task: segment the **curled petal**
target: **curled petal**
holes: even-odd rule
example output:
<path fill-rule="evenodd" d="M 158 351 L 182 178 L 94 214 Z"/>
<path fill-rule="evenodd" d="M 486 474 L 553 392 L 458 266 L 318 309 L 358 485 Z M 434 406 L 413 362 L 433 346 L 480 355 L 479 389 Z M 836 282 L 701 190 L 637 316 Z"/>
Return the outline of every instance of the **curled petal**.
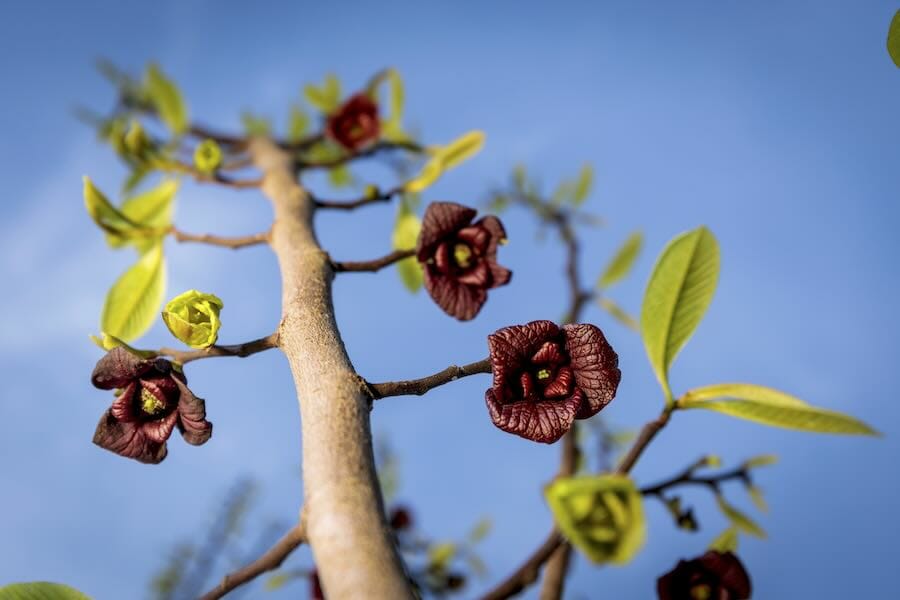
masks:
<path fill-rule="evenodd" d="M 578 391 L 570 398 L 565 400 L 536 402 L 524 401 L 506 404 L 496 398 L 493 389 L 487 389 L 486 394 L 486 404 L 493 423 L 502 430 L 536 442 L 553 443 L 560 439 L 571 427 L 576 414 L 583 401 L 583 396 Z"/>
<path fill-rule="evenodd" d="M 190 445 L 201 445 L 210 439 L 212 432 L 212 423 L 206 420 L 205 401 L 195 396 L 183 382 L 175 380 L 181 393 L 178 405 L 178 417 L 177 424 L 182 436 Z"/>
<path fill-rule="evenodd" d="M 100 389 L 124 388 L 129 382 L 154 368 L 156 362 L 139 358 L 124 348 L 120 346 L 112 349 L 98 361 L 91 375 L 91 381 L 94 386 Z"/>
<path fill-rule="evenodd" d="M 621 372 L 618 368 L 618 356 L 609 344 L 600 329 L 590 324 L 577 324 L 563 326 L 566 342 L 566 350 L 570 358 L 570 363 L 575 379 L 575 385 L 585 393 L 585 403 L 576 418 L 583 419 L 594 415 L 614 398 L 621 378 Z"/>
<path fill-rule="evenodd" d="M 492 386 L 499 400 L 509 401 L 508 388 L 518 379 L 518 375 L 529 360 L 545 342 L 553 340 L 559 334 L 559 328 L 551 321 L 541 320 L 522 325 L 508 326 L 488 335 L 488 344 L 493 376 Z"/>
<path fill-rule="evenodd" d="M 521 373 L 520 382 L 522 389 L 522 397 L 529 400 L 537 400 L 538 398 L 535 390 L 533 378 L 527 371 Z"/>
<path fill-rule="evenodd" d="M 431 249 L 450 235 L 454 235 L 462 228 L 470 223 L 477 213 L 475 209 L 451 202 L 433 202 L 427 208 L 423 217 L 423 222 L 417 245 L 417 256 L 420 263 L 428 260 Z"/>
<path fill-rule="evenodd" d="M 546 341 L 531 358 L 531 363 L 542 365 L 542 364 L 555 365 L 561 364 L 565 360 L 560 350 L 559 344 L 555 341 Z"/>
<path fill-rule="evenodd" d="M 457 238 L 466 243 L 480 254 L 483 254 L 487 249 L 491 235 L 487 229 L 478 225 L 485 219 L 482 219 L 474 225 L 463 228 L 457 232 Z"/>
<path fill-rule="evenodd" d="M 127 458 L 131 458 L 143 463 L 154 464 L 160 463 L 167 456 L 167 450 L 165 442 L 158 442 L 148 437 L 140 424 L 136 422 L 120 422 L 112 415 L 110 410 L 101 417 L 92 440 L 96 445 Z"/>
<path fill-rule="evenodd" d="M 424 278 L 426 290 L 441 309 L 449 315 L 463 321 L 470 320 L 476 316 L 485 302 L 487 295 L 485 289 L 462 284 L 453 277 L 433 273 L 426 269 Z"/>
<path fill-rule="evenodd" d="M 555 379 L 544 389 L 544 396 L 551 398 L 561 398 L 569 395 L 573 387 L 573 373 L 570 367 L 562 367 L 558 372 Z"/>
<path fill-rule="evenodd" d="M 178 411 L 172 411 L 165 416 L 155 420 L 145 422 L 140 425 L 143 433 L 150 441 L 162 444 L 168 440 L 172 433 L 178 420 Z"/>
<path fill-rule="evenodd" d="M 443 276 L 451 273 L 453 265 L 450 253 L 449 244 L 445 242 L 438 245 L 438 246 L 434 253 L 434 261 L 435 267 Z"/>
<path fill-rule="evenodd" d="M 484 261 L 480 261 L 465 273 L 459 276 L 457 279 L 461 284 L 485 288 L 489 286 L 491 275 L 490 269 Z"/>
<path fill-rule="evenodd" d="M 139 385 L 136 381 L 132 381 L 123 388 L 122 392 L 113 402 L 109 410 L 110 414 L 117 420 L 123 422 L 130 422 L 138 420 L 134 410 L 135 404 L 134 394 L 138 393 Z"/>
<path fill-rule="evenodd" d="M 751 598 L 752 588 L 750 578 L 739 559 L 733 554 L 729 552 L 723 553 L 715 551 L 709 551 L 697 560 L 703 568 L 710 572 L 715 573 L 719 581 L 719 587 L 728 590 L 736 600 L 747 598 Z"/>

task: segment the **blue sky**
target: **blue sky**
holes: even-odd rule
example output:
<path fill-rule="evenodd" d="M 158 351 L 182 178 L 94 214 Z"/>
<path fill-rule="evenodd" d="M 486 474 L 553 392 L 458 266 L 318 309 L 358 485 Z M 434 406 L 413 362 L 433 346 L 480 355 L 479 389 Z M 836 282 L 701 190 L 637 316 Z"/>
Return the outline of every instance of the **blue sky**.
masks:
<path fill-rule="evenodd" d="M 181 84 L 195 116 L 208 123 L 237 129 L 240 110 L 250 108 L 282 125 L 303 84 L 335 71 L 351 87 L 385 65 L 397 66 L 407 82 L 407 123 L 438 143 L 475 127 L 488 133 L 485 151 L 430 189 L 425 199 L 477 203 L 521 161 L 550 186 L 590 161 L 598 173 L 590 208 L 605 215 L 610 226 L 586 233 L 583 276 L 592 279 L 629 231 L 642 229 L 648 248 L 614 298 L 635 313 L 655 256 L 672 235 L 706 223 L 722 244 L 722 276 L 709 314 L 672 369 L 673 389 L 733 380 L 767 384 L 864 419 L 886 433 L 881 440 L 829 437 L 770 429 L 716 415 L 679 414 L 633 472 L 641 483 L 667 476 L 707 451 L 733 463 L 758 453 L 777 453 L 783 461 L 758 475 L 772 510 L 759 518 L 770 539 L 743 538 L 740 550 L 761 598 L 881 597 L 893 582 L 899 428 L 896 307 L 900 169 L 900 73 L 885 54 L 884 39 L 896 2 L 683 2 L 353 3 L 338 8 L 281 1 L 247 6 L 220 2 L 21 4 L 8 8 L 0 25 L 4 95 L 0 98 L 5 207 L 0 228 L 0 354 L 3 412 L 0 429 L 0 583 L 43 578 L 71 583 L 100 600 L 139 596 L 169 545 L 202 531 L 225 490 L 240 476 L 251 475 L 263 486 L 257 521 L 294 518 L 300 497 L 298 412 L 287 365 L 276 352 L 240 360 L 204 360 L 188 370 L 194 390 L 206 398 L 217 435 L 200 449 L 173 440 L 167 461 L 155 469 L 124 460 L 93 447 L 89 437 L 109 398 L 87 382 L 98 352 L 91 344 L 106 288 L 133 257 L 110 251 L 82 209 L 80 176 L 88 173 L 103 189 L 115 190 L 124 174 L 120 164 L 70 112 L 77 103 L 105 110 L 113 95 L 91 64 L 100 55 L 136 70 L 154 58 Z M 495 529 L 482 548 L 491 576 L 469 589 L 468 597 L 510 571 L 544 535 L 551 521 L 539 490 L 555 469 L 558 451 L 503 434 L 491 425 L 483 404 L 484 375 L 448 385 L 423 398 L 395 398 L 378 404 L 372 422 L 402 456 L 402 498 L 415 506 L 422 529 L 439 538 L 459 536 L 481 515 L 493 516 Z M 486 355 L 485 335 L 500 327 L 537 318 L 558 318 L 565 300 L 557 245 L 535 242 L 535 224 L 523 213 L 504 216 L 511 240 L 500 259 L 517 273 L 512 285 L 496 291 L 478 319 L 461 325 L 441 314 L 425 295 L 407 295 L 393 273 L 340 277 L 335 286 L 337 316 L 355 366 L 370 380 L 415 377 Z M 224 299 L 222 341 L 237 342 L 269 333 L 279 320 L 279 282 L 274 259 L 266 248 L 230 251 L 168 244 L 171 295 L 191 287 L 214 292 Z M 699 553 L 725 524 L 707 493 L 691 493 L 703 531 L 693 535 L 676 531 L 661 507 L 650 504 L 648 546 L 629 567 L 597 569 L 579 559 L 569 589 L 571 598 L 651 598 L 655 578 L 682 557 Z M 272 214 L 256 194 L 184 184 L 178 202 L 176 224 L 188 231 L 240 234 L 264 230 Z M 639 339 L 593 308 L 585 319 L 602 326 L 619 354 L 624 377 L 617 399 L 602 413 L 613 424 L 634 428 L 656 415 L 661 399 Z M 362 259 L 388 250 L 392 211 L 384 206 L 358 213 L 320 216 L 321 239 L 337 258 Z M 140 344 L 153 348 L 170 342 L 159 323 Z M 728 488 L 735 504 L 754 511 L 740 488 Z M 306 550 L 292 564 L 309 564 Z"/>

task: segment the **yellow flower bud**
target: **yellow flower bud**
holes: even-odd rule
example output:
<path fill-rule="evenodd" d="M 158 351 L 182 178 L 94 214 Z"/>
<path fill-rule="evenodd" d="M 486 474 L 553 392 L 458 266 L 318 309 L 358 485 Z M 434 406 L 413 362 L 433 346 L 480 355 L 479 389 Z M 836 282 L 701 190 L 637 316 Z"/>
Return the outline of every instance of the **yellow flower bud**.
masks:
<path fill-rule="evenodd" d="M 172 334 L 181 341 L 193 348 L 207 348 L 216 342 L 221 322 L 219 316 L 223 303 L 216 295 L 190 290 L 177 296 L 168 302 L 162 314 L 163 320 Z"/>

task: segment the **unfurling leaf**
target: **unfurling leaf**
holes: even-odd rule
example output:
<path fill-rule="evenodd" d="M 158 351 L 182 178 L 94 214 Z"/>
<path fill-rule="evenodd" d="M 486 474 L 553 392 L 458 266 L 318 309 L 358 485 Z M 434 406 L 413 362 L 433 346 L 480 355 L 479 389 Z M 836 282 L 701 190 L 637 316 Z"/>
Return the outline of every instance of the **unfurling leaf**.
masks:
<path fill-rule="evenodd" d="M 147 67 L 144 85 L 148 99 L 152 103 L 160 118 L 174 135 L 180 135 L 186 131 L 188 123 L 188 112 L 178 87 L 160 71 L 157 65 L 152 64 Z"/>
<path fill-rule="evenodd" d="M 877 431 L 861 421 L 839 412 L 816 407 L 790 395 L 774 389 L 752 384 L 729 383 L 702 387 L 688 391 L 678 402 L 679 408 L 692 409 L 701 408 L 772 426 L 811 432 L 840 434 L 879 435 Z"/>
<path fill-rule="evenodd" d="M 265 117 L 255 115 L 245 110 L 241 115 L 241 121 L 246 135 L 251 136 L 268 136 L 271 132 L 272 129 L 270 121 Z"/>
<path fill-rule="evenodd" d="M 631 560 L 643 544 L 646 528 L 641 494 L 628 477 L 617 475 L 600 475 L 558 479 L 546 488 L 545 495 L 559 529 L 569 541 L 595 563 L 607 563 L 624 564 Z"/>
<path fill-rule="evenodd" d="M 429 568 L 439 572 L 445 570 L 457 553 L 457 545 L 451 542 L 443 542 L 431 546 L 428 551 L 428 558 Z"/>
<path fill-rule="evenodd" d="M 296 143 L 303 139 L 309 127 L 310 121 L 309 115 L 299 106 L 291 106 L 287 136 L 288 143 Z"/>
<path fill-rule="evenodd" d="M 147 252 L 114 283 L 107 295 L 101 318 L 101 331 L 126 341 L 130 341 L 142 335 L 153 323 L 164 297 L 165 289 L 166 272 L 162 246 L 160 242 Z"/>
<path fill-rule="evenodd" d="M 895 14 L 890 25 L 887 40 L 887 49 L 895 65 L 900 69 L 900 9 Z"/>
<path fill-rule="evenodd" d="M 121 207 L 121 213 L 135 225 L 115 233 L 107 233 L 106 240 L 110 247 L 118 248 L 132 242 L 141 254 L 155 245 L 161 238 L 165 236 L 172 223 L 172 211 L 173 201 L 179 187 L 178 181 L 174 179 L 166 179 L 154 188 L 125 200 Z"/>
<path fill-rule="evenodd" d="M 0 600 L 91 600 L 88 596 L 68 586 L 62 584 L 46 582 L 30 582 L 28 583 L 16 583 L 0 587 Z"/>
<path fill-rule="evenodd" d="M 221 166 L 222 160 L 222 151 L 217 142 L 211 139 L 206 139 L 197 146 L 193 155 L 194 165 L 199 172 L 209 175 L 213 173 Z"/>
<path fill-rule="evenodd" d="M 480 151 L 484 144 L 485 136 L 483 132 L 477 130 L 466 133 L 447 145 L 431 151 L 432 157 L 423 167 L 418 175 L 404 184 L 404 190 L 413 193 L 418 193 L 435 183 L 445 171 L 451 169 Z"/>
<path fill-rule="evenodd" d="M 668 369 L 701 320 L 712 299 L 719 273 L 719 250 L 717 241 L 707 228 L 700 227 L 675 237 L 663 251 L 655 266 L 645 293 L 641 313 L 641 332 L 648 357 L 667 399 L 671 399 L 671 391 L 668 380 Z"/>
<path fill-rule="evenodd" d="M 639 255 L 643 245 L 643 236 L 641 232 L 633 232 L 617 251 L 607 265 L 604 271 L 599 278 L 597 284 L 597 288 L 608 288 L 626 277 L 634 266 L 636 260 Z"/>
<path fill-rule="evenodd" d="M 136 228 L 137 224 L 112 205 L 102 192 L 95 187 L 89 177 L 83 176 L 83 193 L 85 205 L 89 215 L 99 227 L 108 233 L 117 234 L 130 229 Z"/>
<path fill-rule="evenodd" d="M 620 323 L 626 327 L 636 332 L 639 332 L 640 327 L 636 320 L 616 303 L 607 297 L 599 297 L 598 302 L 599 306 L 603 309 Z"/>
<path fill-rule="evenodd" d="M 735 553 L 737 551 L 739 535 L 737 526 L 731 526 L 726 529 L 710 543 L 709 550 L 717 551 L 722 553 L 729 552 Z"/>
<path fill-rule="evenodd" d="M 401 202 L 399 209 L 392 236 L 392 245 L 395 250 L 407 250 L 415 248 L 421 227 L 421 221 L 413 211 L 408 207 L 406 202 Z M 415 293 L 423 286 L 424 276 L 422 268 L 414 256 L 403 259 L 397 263 L 397 270 L 404 285 L 409 291 Z"/>
<path fill-rule="evenodd" d="M 752 457 L 744 462 L 744 467 L 749 469 L 772 465 L 778 463 L 778 457 L 775 455 L 770 454 L 766 455 L 761 455 Z"/>
<path fill-rule="evenodd" d="M 175 297 L 167 303 L 162 313 L 163 320 L 171 333 L 178 339 L 193 348 L 206 348 L 216 343 L 221 322 L 219 316 L 224 303 L 215 295 L 200 292 L 196 290 L 190 290 Z"/>
<path fill-rule="evenodd" d="M 304 95 L 309 104 L 326 114 L 330 113 L 336 109 L 340 103 L 341 89 L 340 82 L 334 74 L 329 74 L 321 88 L 311 84 L 304 85 Z"/>
<path fill-rule="evenodd" d="M 735 507 L 727 502 L 721 495 L 717 495 L 716 498 L 718 506 L 723 513 L 733 524 L 738 529 L 759 538 L 766 538 L 766 535 L 762 528 L 746 515 Z"/>
<path fill-rule="evenodd" d="M 761 491 L 758 487 L 754 486 L 750 486 L 747 490 L 753 503 L 760 511 L 764 512 L 768 512 L 768 506 L 766 501 Z"/>
<path fill-rule="evenodd" d="M 571 201 L 573 205 L 578 206 L 584 203 L 590 193 L 593 184 L 594 174 L 593 168 L 589 164 L 585 164 L 582 168 L 576 181 L 572 192 Z"/>

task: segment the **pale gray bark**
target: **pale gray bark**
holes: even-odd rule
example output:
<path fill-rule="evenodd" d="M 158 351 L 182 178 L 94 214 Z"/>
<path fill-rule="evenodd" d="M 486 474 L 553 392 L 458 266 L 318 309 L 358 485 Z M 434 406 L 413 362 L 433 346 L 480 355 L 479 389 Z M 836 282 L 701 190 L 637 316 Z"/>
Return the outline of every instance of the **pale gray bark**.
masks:
<path fill-rule="evenodd" d="M 326 596 L 330 599 L 359 598 L 400 600 L 413 597 L 386 521 L 374 464 L 369 417 L 369 398 L 347 355 L 335 321 L 331 292 L 333 272 L 328 256 L 317 243 L 313 227 L 314 203 L 298 182 L 290 156 L 267 139 L 254 139 L 249 147 L 255 165 L 264 173 L 262 188 L 273 204 L 275 216 L 270 241 L 279 262 L 282 279 L 282 319 L 279 329 L 279 346 L 289 361 L 298 396 L 302 422 L 303 472 L 306 533 Z"/>

